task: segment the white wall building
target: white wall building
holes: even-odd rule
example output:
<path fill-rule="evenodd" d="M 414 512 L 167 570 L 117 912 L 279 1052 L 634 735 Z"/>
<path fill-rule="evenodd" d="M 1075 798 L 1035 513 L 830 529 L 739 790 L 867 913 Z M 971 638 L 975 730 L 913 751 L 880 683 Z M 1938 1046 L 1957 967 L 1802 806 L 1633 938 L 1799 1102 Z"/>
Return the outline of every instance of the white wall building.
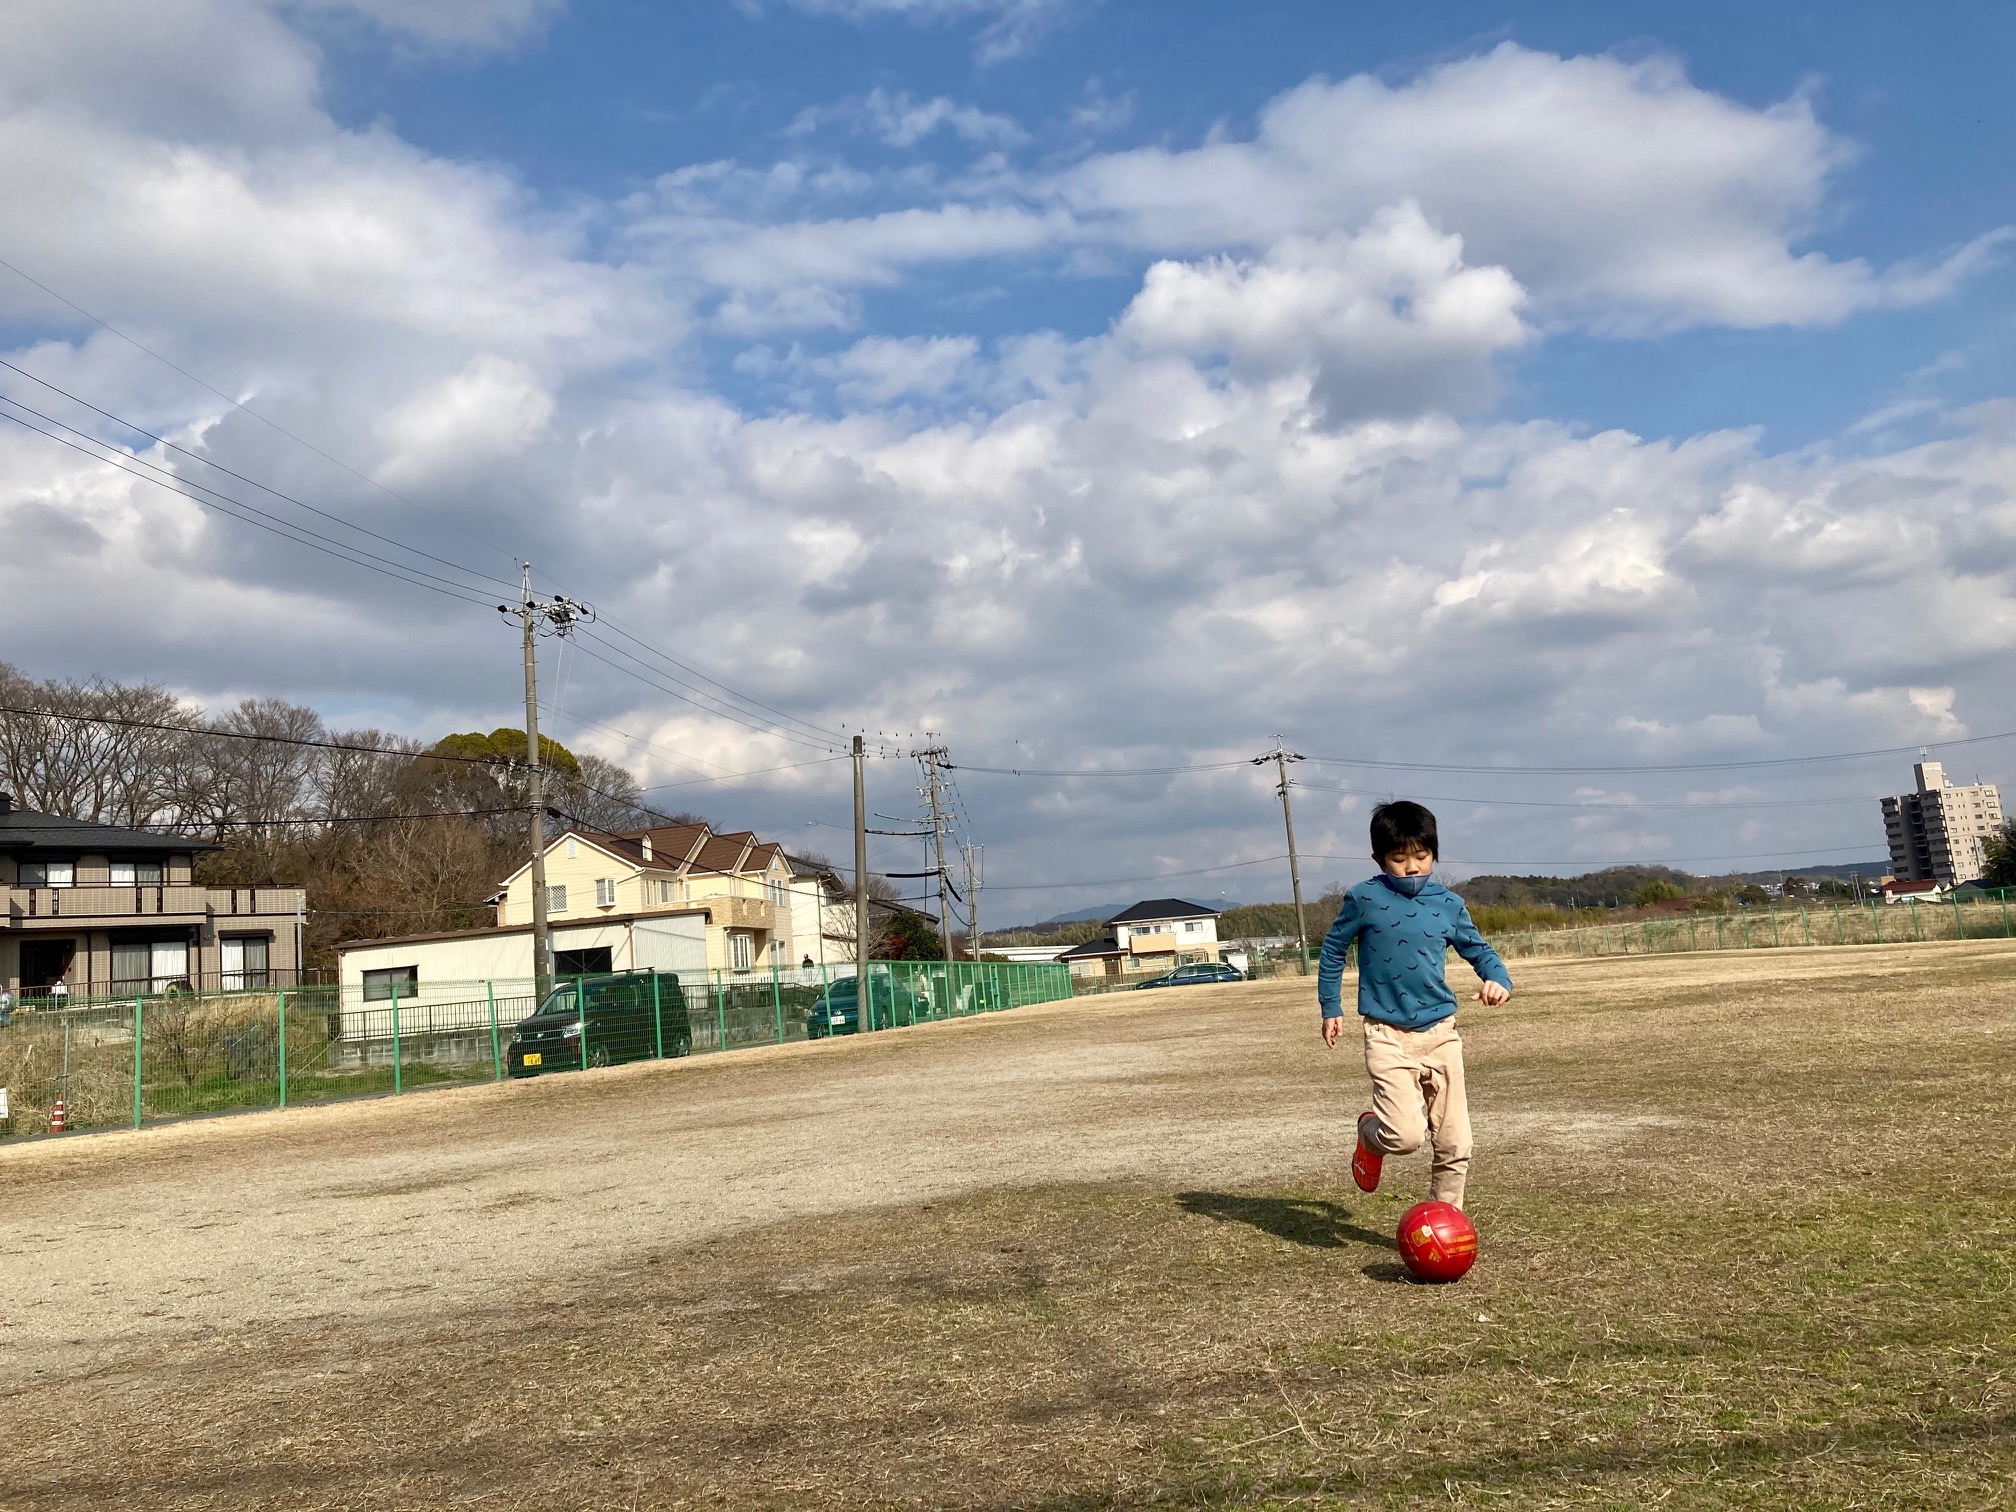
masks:
<path fill-rule="evenodd" d="M 1935 880 L 1948 886 L 1981 878 L 1986 870 L 1986 843 L 2006 824 L 1997 787 L 1993 784 L 1949 785 L 1940 762 L 1921 762 L 1915 765 L 1916 792 L 1880 799 L 1894 874 L 1901 881 Z"/>

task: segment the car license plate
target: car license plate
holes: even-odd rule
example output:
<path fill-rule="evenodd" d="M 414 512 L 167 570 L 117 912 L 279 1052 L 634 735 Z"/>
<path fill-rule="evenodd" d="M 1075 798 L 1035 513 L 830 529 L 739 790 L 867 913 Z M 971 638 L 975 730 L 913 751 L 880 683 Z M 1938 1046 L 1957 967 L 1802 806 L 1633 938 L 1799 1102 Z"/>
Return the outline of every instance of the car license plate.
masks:
<path fill-rule="evenodd" d="M 523 1065 L 530 1067 L 543 1065 L 543 1055 L 539 1052 L 528 1052 L 523 1057 Z"/>

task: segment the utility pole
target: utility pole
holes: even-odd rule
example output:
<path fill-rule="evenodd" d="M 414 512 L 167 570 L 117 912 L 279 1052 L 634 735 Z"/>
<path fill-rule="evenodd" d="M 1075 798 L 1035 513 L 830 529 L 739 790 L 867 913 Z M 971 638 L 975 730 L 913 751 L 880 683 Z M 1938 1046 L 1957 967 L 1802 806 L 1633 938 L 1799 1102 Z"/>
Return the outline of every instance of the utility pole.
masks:
<path fill-rule="evenodd" d="M 857 992 L 868 991 L 868 962 L 871 945 L 867 863 L 867 837 L 865 799 L 865 758 L 863 737 L 857 734 L 852 739 L 854 811 L 854 865 L 856 900 L 855 905 Z M 866 1027 L 868 1020 L 863 1017 L 861 1026 Z"/>
<path fill-rule="evenodd" d="M 984 847 L 978 846 L 969 840 L 964 849 L 969 926 L 969 942 L 972 955 L 978 961 L 981 948 L 978 898 L 981 882 Z"/>
<path fill-rule="evenodd" d="M 545 863 L 545 822 L 544 773 L 537 719 L 536 638 L 542 634 L 566 636 L 578 623 L 593 623 L 594 609 L 560 595 L 543 604 L 534 598 L 531 588 L 531 565 L 523 562 L 521 576 L 521 599 L 518 605 L 498 605 L 500 613 L 518 618 L 521 622 L 527 756 L 530 784 L 531 885 L 533 908 L 533 964 L 536 995 L 542 999 L 550 988 L 553 969 Z"/>
<path fill-rule="evenodd" d="M 944 960 L 952 959 L 951 926 L 948 897 L 948 880 L 945 868 L 945 817 L 941 800 L 940 763 L 950 755 L 944 746 L 934 745 L 916 753 L 916 757 L 924 767 L 926 776 L 925 794 L 929 806 L 939 904 L 939 928 Z"/>
<path fill-rule="evenodd" d="M 1282 805 L 1291 873 L 1291 882 L 1297 922 L 1298 954 L 1298 967 L 1301 974 L 1308 975 L 1307 931 L 1299 872 L 1299 858 L 1296 844 L 1289 793 L 1291 783 L 1286 771 L 1286 763 L 1305 760 L 1302 755 L 1285 750 L 1278 738 L 1274 750 L 1252 759 L 1254 765 L 1263 765 L 1270 761 L 1276 765 L 1278 782 L 1277 791 Z"/>

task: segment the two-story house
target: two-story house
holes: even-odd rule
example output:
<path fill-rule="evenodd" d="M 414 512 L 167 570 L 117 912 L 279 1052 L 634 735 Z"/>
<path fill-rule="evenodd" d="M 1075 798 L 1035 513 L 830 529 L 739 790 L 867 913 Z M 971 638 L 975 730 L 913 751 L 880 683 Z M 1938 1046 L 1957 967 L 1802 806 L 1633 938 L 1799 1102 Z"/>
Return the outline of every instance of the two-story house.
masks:
<path fill-rule="evenodd" d="M 298 981 L 305 894 L 298 886 L 206 887 L 193 882 L 194 856 L 219 847 L 188 837 L 118 827 L 24 810 L 0 792 L 0 980 L 23 998 L 46 996 L 55 988 L 75 998 L 145 994 L 183 985 L 208 991 L 288 985 Z"/>
<path fill-rule="evenodd" d="M 695 909 L 706 914 L 707 969 L 738 973 L 797 967 L 808 957 L 818 964 L 832 958 L 823 908 L 807 909 L 804 902 L 840 886 L 828 871 L 799 868 L 777 843 L 761 841 L 750 831 L 716 835 L 707 825 L 684 825 L 616 833 L 566 832 L 549 845 L 545 858 L 549 921 L 556 926 L 584 919 Z M 532 916 L 531 868 L 529 862 L 505 880 L 498 907 L 498 925 L 528 924 Z"/>
<path fill-rule="evenodd" d="M 1141 901 L 1109 920 L 1110 936 L 1071 948 L 1059 958 L 1078 976 L 1158 974 L 1189 963 L 1221 960 L 1221 946 L 1217 932 L 1218 910 L 1178 899 L 1168 898 Z"/>
<path fill-rule="evenodd" d="M 543 857 L 555 968 L 561 975 L 652 968 L 697 977 L 719 973 L 726 979 L 853 961 L 851 913 L 843 884 L 825 867 L 794 861 L 775 843 L 761 841 L 751 832 L 716 834 L 703 824 L 612 833 L 568 830 L 549 841 Z M 343 983 L 369 1001 L 389 999 L 395 987 L 402 1001 L 427 1004 L 472 982 L 533 977 L 531 866 L 529 860 L 501 883 L 493 928 L 355 942 L 338 947 Z"/>

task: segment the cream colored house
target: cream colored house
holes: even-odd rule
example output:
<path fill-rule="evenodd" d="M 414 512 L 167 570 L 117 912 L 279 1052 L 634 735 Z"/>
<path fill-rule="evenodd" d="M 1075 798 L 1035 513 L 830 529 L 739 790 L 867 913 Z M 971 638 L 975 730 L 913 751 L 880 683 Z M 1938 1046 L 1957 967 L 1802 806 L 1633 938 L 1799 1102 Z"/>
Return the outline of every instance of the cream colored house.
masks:
<path fill-rule="evenodd" d="M 695 824 L 613 834 L 570 830 L 549 841 L 545 856 L 554 968 L 561 976 L 648 969 L 676 973 L 687 988 L 769 978 L 772 972 L 853 964 L 852 910 L 842 883 L 824 867 L 796 861 L 748 832 L 720 835 Z M 435 1011 L 440 1023 L 467 1028 L 455 1014 L 480 1020 L 487 990 L 529 993 L 534 976 L 530 861 L 504 880 L 494 927 L 348 943 L 337 947 L 345 1001 L 372 1005 L 392 1002 Z"/>
<path fill-rule="evenodd" d="M 793 862 L 778 844 L 760 841 L 752 832 L 716 834 L 702 824 L 607 834 L 571 830 L 549 843 L 545 857 L 549 920 L 555 929 L 605 918 L 696 912 L 705 916 L 707 969 L 731 974 L 796 968 L 809 958 L 815 966 L 853 961 L 851 922 L 839 928 L 844 890 L 825 869 Z M 497 911 L 500 928 L 529 925 L 533 913 L 529 862 L 506 879 Z"/>

